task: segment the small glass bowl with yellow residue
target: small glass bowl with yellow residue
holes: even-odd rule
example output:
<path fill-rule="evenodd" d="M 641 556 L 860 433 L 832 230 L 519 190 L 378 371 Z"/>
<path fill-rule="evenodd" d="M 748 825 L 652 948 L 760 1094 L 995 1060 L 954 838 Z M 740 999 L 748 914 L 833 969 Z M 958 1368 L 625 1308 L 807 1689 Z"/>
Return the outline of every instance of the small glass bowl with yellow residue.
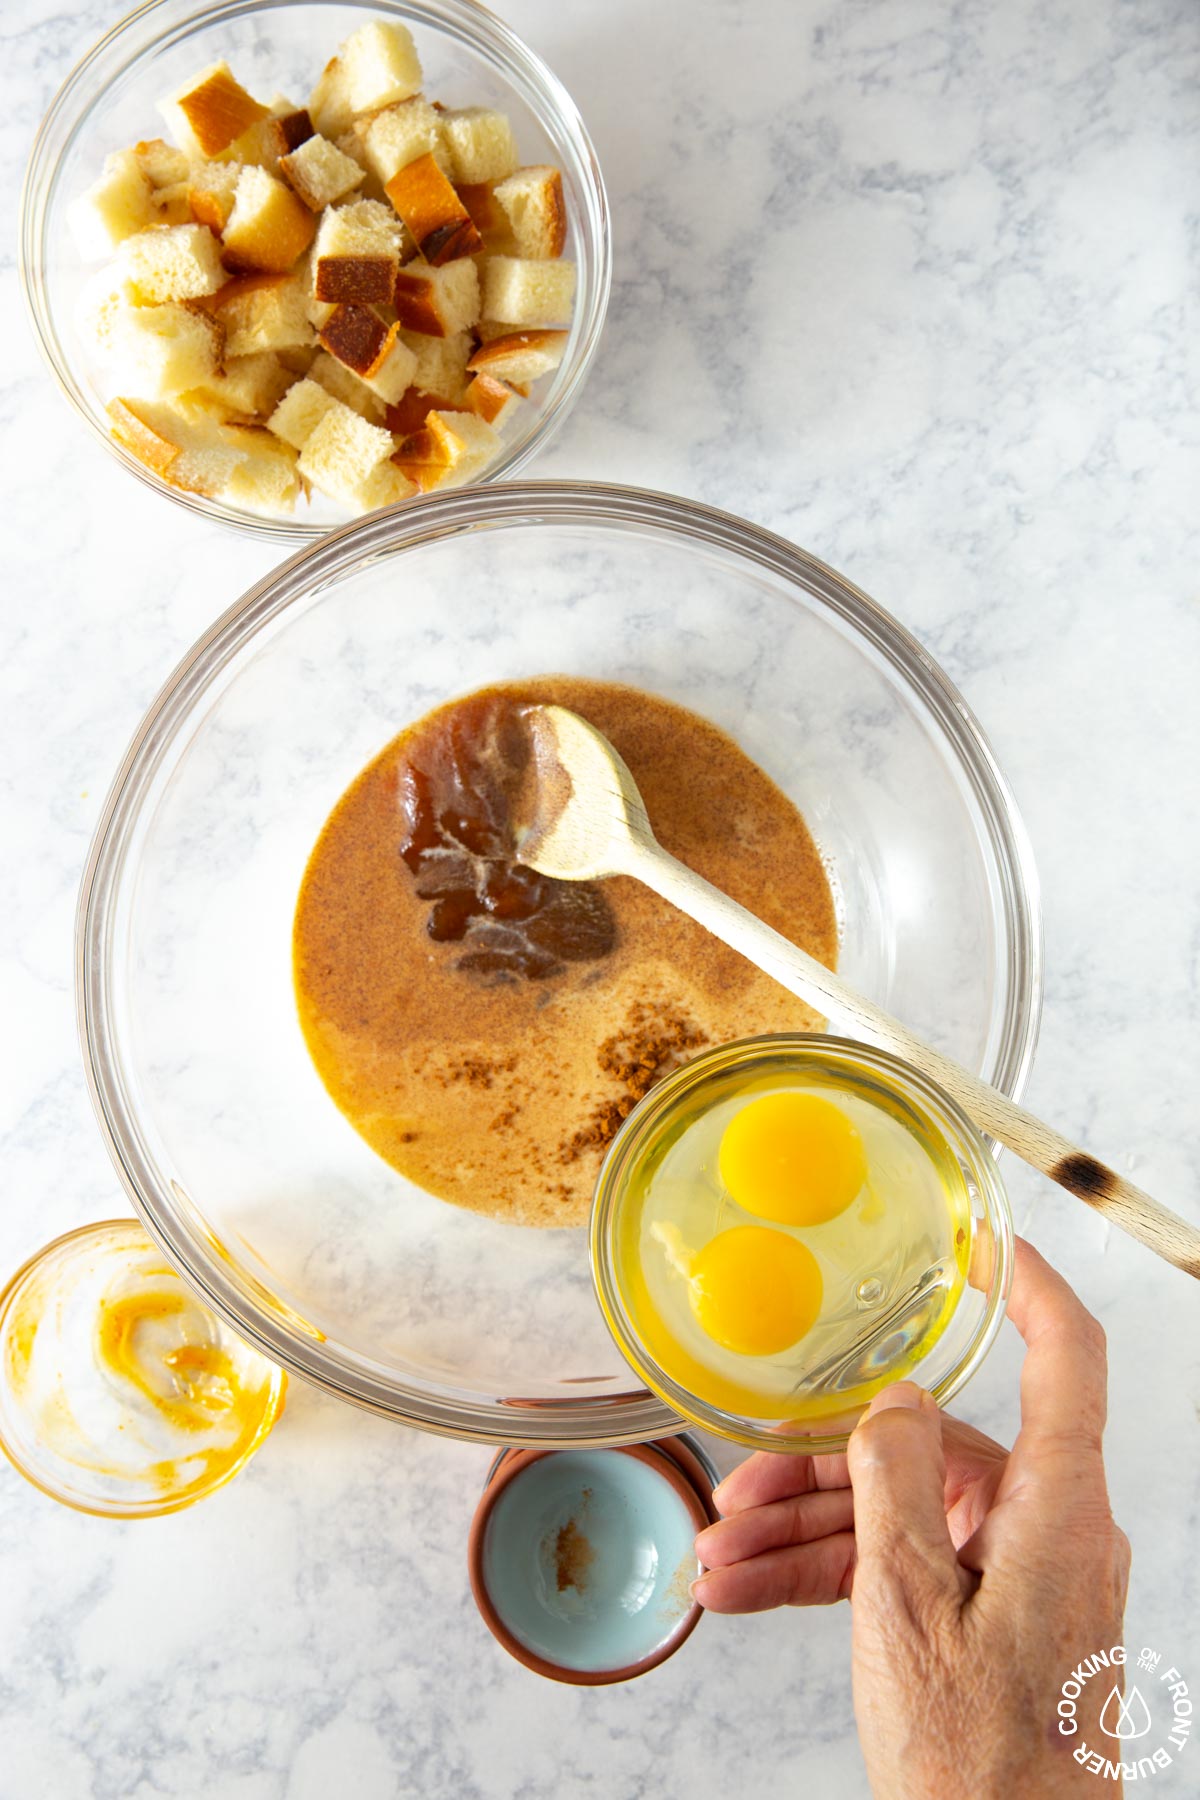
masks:
<path fill-rule="evenodd" d="M 266 1437 L 284 1405 L 285 1374 L 238 1338 L 190 1292 L 135 1220 L 116 1220 L 85 1226 L 50 1243 L 16 1272 L 0 1294 L 0 1447 L 20 1473 L 56 1500 L 88 1513 L 119 1518 L 149 1517 L 176 1511 L 213 1492 L 241 1469 Z"/>
<path fill-rule="evenodd" d="M 742 1040 L 705 1053 L 656 1086 L 628 1118 L 600 1170 L 591 1222 L 591 1261 L 599 1301 L 619 1349 L 648 1387 L 685 1419 L 749 1447 L 814 1454 L 840 1449 L 872 1396 L 894 1380 L 913 1379 L 944 1403 L 963 1386 L 986 1354 L 1003 1318 L 1013 1266 L 1013 1224 L 1005 1190 L 988 1144 L 950 1098 L 916 1071 L 885 1052 L 831 1036 L 794 1034 Z"/>

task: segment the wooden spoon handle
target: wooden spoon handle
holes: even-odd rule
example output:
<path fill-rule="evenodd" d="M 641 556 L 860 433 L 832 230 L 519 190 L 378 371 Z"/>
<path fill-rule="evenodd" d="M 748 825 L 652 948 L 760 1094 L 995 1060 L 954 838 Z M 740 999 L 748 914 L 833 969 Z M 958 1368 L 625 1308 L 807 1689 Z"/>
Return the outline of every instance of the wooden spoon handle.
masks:
<path fill-rule="evenodd" d="M 781 984 L 859 1038 L 889 1050 L 939 1084 L 982 1129 L 1170 1263 L 1200 1280 L 1200 1231 L 999 1092 L 922 1041 L 896 1019 L 855 992 L 827 968 L 662 849 L 653 839 L 629 840 L 629 854 L 623 868 L 701 924 Z"/>

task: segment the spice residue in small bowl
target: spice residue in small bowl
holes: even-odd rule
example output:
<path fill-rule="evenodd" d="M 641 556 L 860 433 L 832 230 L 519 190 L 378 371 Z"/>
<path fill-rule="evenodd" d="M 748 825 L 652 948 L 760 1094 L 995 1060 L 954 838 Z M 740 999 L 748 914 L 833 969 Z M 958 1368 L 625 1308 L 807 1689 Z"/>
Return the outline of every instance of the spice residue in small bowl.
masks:
<path fill-rule="evenodd" d="M 557 1588 L 560 1593 L 571 1587 L 581 1594 L 586 1591 L 589 1572 L 596 1559 L 596 1551 L 584 1531 L 583 1524 L 592 1490 L 584 1487 L 578 1515 L 570 1518 L 553 1533 L 553 1555 Z"/>

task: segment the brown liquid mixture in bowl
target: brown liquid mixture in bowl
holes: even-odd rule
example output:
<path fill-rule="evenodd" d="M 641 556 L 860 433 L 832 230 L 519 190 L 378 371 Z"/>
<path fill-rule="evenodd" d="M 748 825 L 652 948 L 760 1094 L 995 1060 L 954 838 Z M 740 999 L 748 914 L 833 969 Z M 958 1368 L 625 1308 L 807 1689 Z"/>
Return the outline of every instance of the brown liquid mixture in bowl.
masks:
<path fill-rule="evenodd" d="M 837 953 L 834 904 L 821 858 L 798 810 L 728 736 L 693 713 L 650 694 L 605 682 L 548 676 L 490 688 L 436 710 L 395 738 L 349 787 L 326 823 L 305 872 L 295 919 L 294 970 L 301 1024 L 317 1070 L 336 1104 L 374 1149 L 415 1184 L 456 1204 L 516 1223 L 568 1227 L 585 1222 L 601 1157 L 626 1115 L 652 1084 L 702 1048 L 763 1031 L 819 1029 L 818 1015 L 656 895 L 629 878 L 567 884 L 540 876 L 516 862 L 509 818 L 529 748 L 518 708 L 553 703 L 578 712 L 610 740 L 635 776 L 657 836 L 668 850 L 830 967 Z"/>

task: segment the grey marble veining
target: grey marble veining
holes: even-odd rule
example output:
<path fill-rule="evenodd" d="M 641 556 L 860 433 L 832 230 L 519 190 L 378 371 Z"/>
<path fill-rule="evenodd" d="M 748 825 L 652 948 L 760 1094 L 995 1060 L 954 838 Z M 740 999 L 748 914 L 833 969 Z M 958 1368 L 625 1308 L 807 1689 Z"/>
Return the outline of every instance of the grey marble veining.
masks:
<path fill-rule="evenodd" d="M 594 134 L 613 204 L 617 274 L 608 329 L 583 399 L 537 474 L 625 479 L 696 496 L 780 530 L 839 568 L 908 624 L 958 683 L 988 732 L 1029 823 L 1045 889 L 1047 1007 L 1029 1101 L 1192 1217 L 1200 1215 L 1200 921 L 1193 789 L 1200 753 L 1195 310 L 1200 18 L 1187 0 L 848 3 L 508 0 L 503 12 L 568 84 Z M 803 1792 L 849 1800 L 866 1792 L 849 1706 L 847 1610 L 706 1623 L 681 1655 L 638 1685 L 604 1692 L 550 1687 L 507 1661 L 478 1622 L 465 1584 L 464 1533 L 490 1452 L 424 1437 L 350 1411 L 294 1383 L 285 1419 L 246 1475 L 208 1503 L 169 1520 L 118 1526 L 65 1513 L 0 1468 L 0 1800 L 327 1800 L 517 1800 Z M 126 1210 L 93 1123 L 75 1046 L 71 943 L 77 880 L 107 783 L 149 699 L 199 631 L 274 560 L 267 547 L 194 521 L 132 482 L 75 423 L 39 363 L 16 297 L 13 216 L 30 135 L 66 68 L 120 11 L 102 3 L 65 15 L 40 0 L 17 0 L 5 13 L 0 152 L 5 200 L 0 425 L 6 440 L 0 656 L 0 1005 L 0 1271 L 70 1225 Z M 1112 1367 L 1109 1463 L 1115 1510 L 1135 1546 L 1127 1641 L 1157 1645 L 1200 1683 L 1196 1541 L 1200 1464 L 1200 1346 L 1193 1289 L 1008 1160 L 1017 1220 L 1063 1269 L 1108 1328 Z M 997 1435 L 1012 1434 L 1019 1355 L 1010 1328 L 960 1410 Z M 1185 1765 L 1156 1791 L 1191 1793 L 1200 1777 Z"/>

